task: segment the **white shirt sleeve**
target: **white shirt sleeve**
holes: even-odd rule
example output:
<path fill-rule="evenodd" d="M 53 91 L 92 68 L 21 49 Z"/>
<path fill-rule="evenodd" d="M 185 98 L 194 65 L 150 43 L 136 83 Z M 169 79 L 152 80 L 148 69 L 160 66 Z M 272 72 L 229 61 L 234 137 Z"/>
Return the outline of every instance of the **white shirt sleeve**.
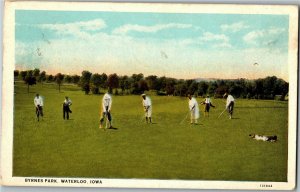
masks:
<path fill-rule="evenodd" d="M 232 101 L 233 103 L 234 101 L 234 100 L 233 96 L 229 95 L 228 94 L 226 105 L 226 109 Z"/>
<path fill-rule="evenodd" d="M 193 109 L 195 109 L 196 102 L 194 98 L 192 98 L 189 102 L 189 107 L 190 111 Z"/>
<path fill-rule="evenodd" d="M 147 98 L 146 96 L 147 106 L 151 106 L 151 100 L 148 96 Z"/>
<path fill-rule="evenodd" d="M 111 110 L 112 102 L 112 98 L 109 94 L 109 105 L 108 110 L 110 111 Z"/>

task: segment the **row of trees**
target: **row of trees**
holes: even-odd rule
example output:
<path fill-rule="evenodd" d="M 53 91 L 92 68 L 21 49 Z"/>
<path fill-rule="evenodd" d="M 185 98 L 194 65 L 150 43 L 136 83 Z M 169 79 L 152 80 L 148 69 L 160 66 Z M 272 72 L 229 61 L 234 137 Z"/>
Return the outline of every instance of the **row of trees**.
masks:
<path fill-rule="evenodd" d="M 115 94 L 139 94 L 149 90 L 155 90 L 158 95 L 164 95 L 185 96 L 188 94 L 193 94 L 197 96 L 204 96 L 208 94 L 216 98 L 221 97 L 225 92 L 229 92 L 236 97 L 245 98 L 268 99 L 274 99 L 275 95 L 280 95 L 283 99 L 288 93 L 288 83 L 283 80 L 278 78 L 275 76 L 254 80 L 240 79 L 230 80 L 198 81 L 194 79 L 187 80 L 164 77 L 160 77 L 153 75 L 145 77 L 142 73 L 129 76 L 118 76 L 116 73 L 108 75 L 104 73 L 100 74 L 97 73 L 93 74 L 88 71 L 82 71 L 81 76 L 77 75 L 72 75 L 72 76 L 59 73 L 55 75 L 49 75 L 44 71 L 40 72 L 39 68 L 33 70 L 21 71 L 15 70 L 14 75 L 15 79 L 22 79 L 28 86 L 28 92 L 29 90 L 29 86 L 38 83 L 36 82 L 44 83 L 46 82 L 51 83 L 56 82 L 60 90 L 62 83 L 75 84 L 81 87 L 85 94 L 89 94 L 91 92 L 94 94 L 100 94 L 101 90 L 108 90 Z"/>

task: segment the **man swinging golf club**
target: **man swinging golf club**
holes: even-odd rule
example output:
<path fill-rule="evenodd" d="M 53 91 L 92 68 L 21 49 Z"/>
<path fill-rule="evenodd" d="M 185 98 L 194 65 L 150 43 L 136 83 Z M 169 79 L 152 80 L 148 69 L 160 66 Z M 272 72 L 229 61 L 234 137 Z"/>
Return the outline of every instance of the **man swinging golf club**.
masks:
<path fill-rule="evenodd" d="M 234 101 L 235 101 L 233 96 L 229 94 L 226 92 L 223 97 L 226 98 L 227 98 L 226 103 L 226 108 L 229 114 L 229 119 L 233 119 L 232 118 L 234 107 Z"/>
<path fill-rule="evenodd" d="M 213 108 L 215 107 L 211 102 L 210 96 L 208 94 L 204 101 L 203 100 L 200 104 L 204 105 L 204 116 L 208 116 L 209 118 L 209 113 L 210 107 L 214 107 Z"/>
<path fill-rule="evenodd" d="M 142 104 L 144 108 L 145 114 L 146 122 L 147 124 L 149 119 L 149 123 L 152 123 L 152 105 L 151 100 L 149 96 L 145 96 L 147 95 L 145 94 L 140 95 L 142 96 Z"/>
<path fill-rule="evenodd" d="M 40 94 L 36 94 L 36 97 L 34 99 L 34 103 L 36 111 L 36 115 L 39 122 L 39 116 L 43 117 L 43 100 L 41 96 L 38 95 Z"/>
<path fill-rule="evenodd" d="M 112 128 L 112 118 L 111 113 L 112 99 L 111 95 L 109 93 L 105 93 L 102 100 L 102 110 L 100 122 L 100 126 L 99 127 L 100 129 L 104 127 L 103 126 L 104 119 L 105 117 L 107 122 L 108 120 L 108 127 L 106 124 L 106 128 Z"/>
<path fill-rule="evenodd" d="M 199 116 L 200 118 L 199 107 L 196 99 L 189 94 L 188 96 L 189 102 L 189 108 L 191 115 L 191 124 L 197 124 L 198 122 Z"/>

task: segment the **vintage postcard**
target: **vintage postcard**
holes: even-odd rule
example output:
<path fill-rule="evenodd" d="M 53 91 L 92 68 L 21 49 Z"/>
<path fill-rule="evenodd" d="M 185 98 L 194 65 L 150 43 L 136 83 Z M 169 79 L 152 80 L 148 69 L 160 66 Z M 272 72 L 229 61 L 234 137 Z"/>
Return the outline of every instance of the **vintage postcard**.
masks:
<path fill-rule="evenodd" d="M 11 186 L 46 186 L 197 189 L 232 189 L 285 190 L 294 189 L 296 181 L 296 148 L 298 69 L 297 57 L 298 49 L 298 7 L 290 5 L 230 5 L 147 3 L 132 3 L 5 1 L 2 117 L 1 184 Z"/>

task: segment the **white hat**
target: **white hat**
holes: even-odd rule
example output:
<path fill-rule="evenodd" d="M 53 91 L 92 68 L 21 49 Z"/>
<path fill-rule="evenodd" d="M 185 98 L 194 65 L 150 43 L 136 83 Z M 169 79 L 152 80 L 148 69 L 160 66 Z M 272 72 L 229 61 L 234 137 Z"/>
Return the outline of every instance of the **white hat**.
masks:
<path fill-rule="evenodd" d="M 142 94 L 141 96 L 146 96 L 146 94 Z"/>

